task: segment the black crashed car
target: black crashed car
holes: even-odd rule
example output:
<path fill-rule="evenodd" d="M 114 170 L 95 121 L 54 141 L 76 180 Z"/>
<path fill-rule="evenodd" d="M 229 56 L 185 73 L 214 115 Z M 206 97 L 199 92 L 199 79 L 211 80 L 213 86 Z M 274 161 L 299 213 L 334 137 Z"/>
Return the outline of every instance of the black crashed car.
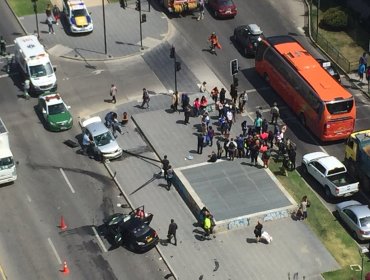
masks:
<path fill-rule="evenodd" d="M 242 54 L 245 56 L 254 56 L 256 53 L 257 47 L 259 43 L 264 37 L 263 32 L 260 27 L 256 24 L 248 24 L 250 25 L 245 25 L 239 26 L 234 29 L 233 39 L 234 43 L 238 49 L 240 49 Z"/>
<path fill-rule="evenodd" d="M 144 218 L 138 218 L 133 212 L 129 214 L 116 213 L 110 216 L 103 220 L 105 229 L 104 235 L 111 242 L 114 247 L 118 247 L 123 245 L 132 251 L 137 252 L 145 252 L 153 248 L 158 242 L 159 238 L 155 230 L 149 226 L 153 216 L 152 214 L 146 214 Z"/>
<path fill-rule="evenodd" d="M 341 79 L 339 74 L 336 68 L 332 64 L 330 61 L 324 59 L 318 58 L 316 59 L 320 64 L 334 79 L 340 83 L 341 83 Z"/>

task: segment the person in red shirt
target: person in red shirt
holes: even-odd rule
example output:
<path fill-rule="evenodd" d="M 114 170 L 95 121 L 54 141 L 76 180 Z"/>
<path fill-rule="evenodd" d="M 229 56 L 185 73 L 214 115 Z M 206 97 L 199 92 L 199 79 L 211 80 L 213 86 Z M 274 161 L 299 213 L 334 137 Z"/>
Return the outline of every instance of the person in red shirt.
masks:
<path fill-rule="evenodd" d="M 212 32 L 212 33 L 208 39 L 208 41 L 209 41 L 211 45 L 210 47 L 210 51 L 212 54 L 216 54 L 215 48 L 216 50 L 216 48 L 221 49 L 221 45 L 219 43 L 217 35 L 216 36 L 215 32 Z"/>
<path fill-rule="evenodd" d="M 206 97 L 204 96 L 203 95 L 200 101 L 200 108 L 201 110 L 205 110 L 208 104 L 208 101 Z"/>
<path fill-rule="evenodd" d="M 200 104 L 199 98 L 196 98 L 193 103 L 194 113 L 194 114 L 197 118 L 199 116 Z"/>

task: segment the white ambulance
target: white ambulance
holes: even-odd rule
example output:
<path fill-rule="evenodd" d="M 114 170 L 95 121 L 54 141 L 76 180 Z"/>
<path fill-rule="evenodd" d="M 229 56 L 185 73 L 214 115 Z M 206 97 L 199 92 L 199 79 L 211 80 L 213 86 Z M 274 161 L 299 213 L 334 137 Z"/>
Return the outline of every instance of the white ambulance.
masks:
<path fill-rule="evenodd" d="M 57 83 L 56 79 L 55 70 L 52 65 L 49 58 L 48 54 L 40 43 L 35 35 L 29 35 L 27 36 L 19 37 L 15 39 L 15 61 L 19 67 L 25 77 L 30 80 L 30 91 L 36 93 L 41 93 L 51 91 L 55 91 L 57 88 Z"/>

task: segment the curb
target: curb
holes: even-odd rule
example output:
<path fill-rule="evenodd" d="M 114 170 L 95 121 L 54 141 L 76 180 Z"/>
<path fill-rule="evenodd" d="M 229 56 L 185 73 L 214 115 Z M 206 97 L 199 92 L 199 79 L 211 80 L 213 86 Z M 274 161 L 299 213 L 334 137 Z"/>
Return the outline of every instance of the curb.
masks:
<path fill-rule="evenodd" d="M 104 162 L 104 165 L 117 186 L 124 197 L 131 209 L 134 210 L 135 208 L 132 203 L 129 199 L 127 195 L 123 189 L 121 185 L 118 181 L 114 173 L 109 166 L 108 163 Z M 162 251 L 157 244 L 155 247 L 157 251 L 161 257 L 164 263 L 167 267 L 169 270 L 171 274 L 169 277 L 173 276 L 171 277 L 176 280 L 179 279 L 174 271 L 174 270 L 165 257 Z"/>

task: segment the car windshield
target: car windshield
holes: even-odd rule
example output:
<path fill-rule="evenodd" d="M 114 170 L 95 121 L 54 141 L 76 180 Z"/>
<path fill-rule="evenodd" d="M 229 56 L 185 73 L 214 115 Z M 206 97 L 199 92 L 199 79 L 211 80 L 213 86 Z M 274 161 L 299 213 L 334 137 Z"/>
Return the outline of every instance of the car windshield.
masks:
<path fill-rule="evenodd" d="M 12 157 L 6 157 L 4 158 L 0 158 L 0 170 L 8 169 L 14 166 L 14 162 Z"/>
<path fill-rule="evenodd" d="M 97 146 L 103 146 L 108 144 L 114 141 L 115 141 L 112 135 L 109 131 L 108 131 L 104 133 L 96 136 L 94 138 L 94 142 L 95 142 Z"/>
<path fill-rule="evenodd" d="M 365 216 L 367 217 L 360 218 L 360 223 L 361 227 L 370 227 L 370 216 Z"/>
<path fill-rule="evenodd" d="M 64 103 L 58 103 L 60 104 L 56 104 L 49 106 L 48 105 L 49 115 L 54 115 L 62 113 L 66 111 L 66 107 L 65 107 Z"/>
<path fill-rule="evenodd" d="M 73 17 L 87 16 L 88 15 L 85 9 L 79 9 L 77 10 L 73 10 L 72 13 Z"/>
<path fill-rule="evenodd" d="M 222 6 L 232 6 L 233 4 L 232 0 L 219 0 L 219 4 Z"/>
<path fill-rule="evenodd" d="M 53 74 L 53 70 L 51 65 L 49 62 L 47 63 L 43 65 L 43 64 L 32 66 L 30 66 L 30 74 L 31 78 L 36 78 L 46 76 Z"/>
<path fill-rule="evenodd" d="M 338 114 L 347 113 L 351 111 L 354 103 L 352 99 L 348 100 L 346 100 L 339 102 L 330 103 L 326 103 L 327 110 L 328 110 L 330 114 Z"/>

